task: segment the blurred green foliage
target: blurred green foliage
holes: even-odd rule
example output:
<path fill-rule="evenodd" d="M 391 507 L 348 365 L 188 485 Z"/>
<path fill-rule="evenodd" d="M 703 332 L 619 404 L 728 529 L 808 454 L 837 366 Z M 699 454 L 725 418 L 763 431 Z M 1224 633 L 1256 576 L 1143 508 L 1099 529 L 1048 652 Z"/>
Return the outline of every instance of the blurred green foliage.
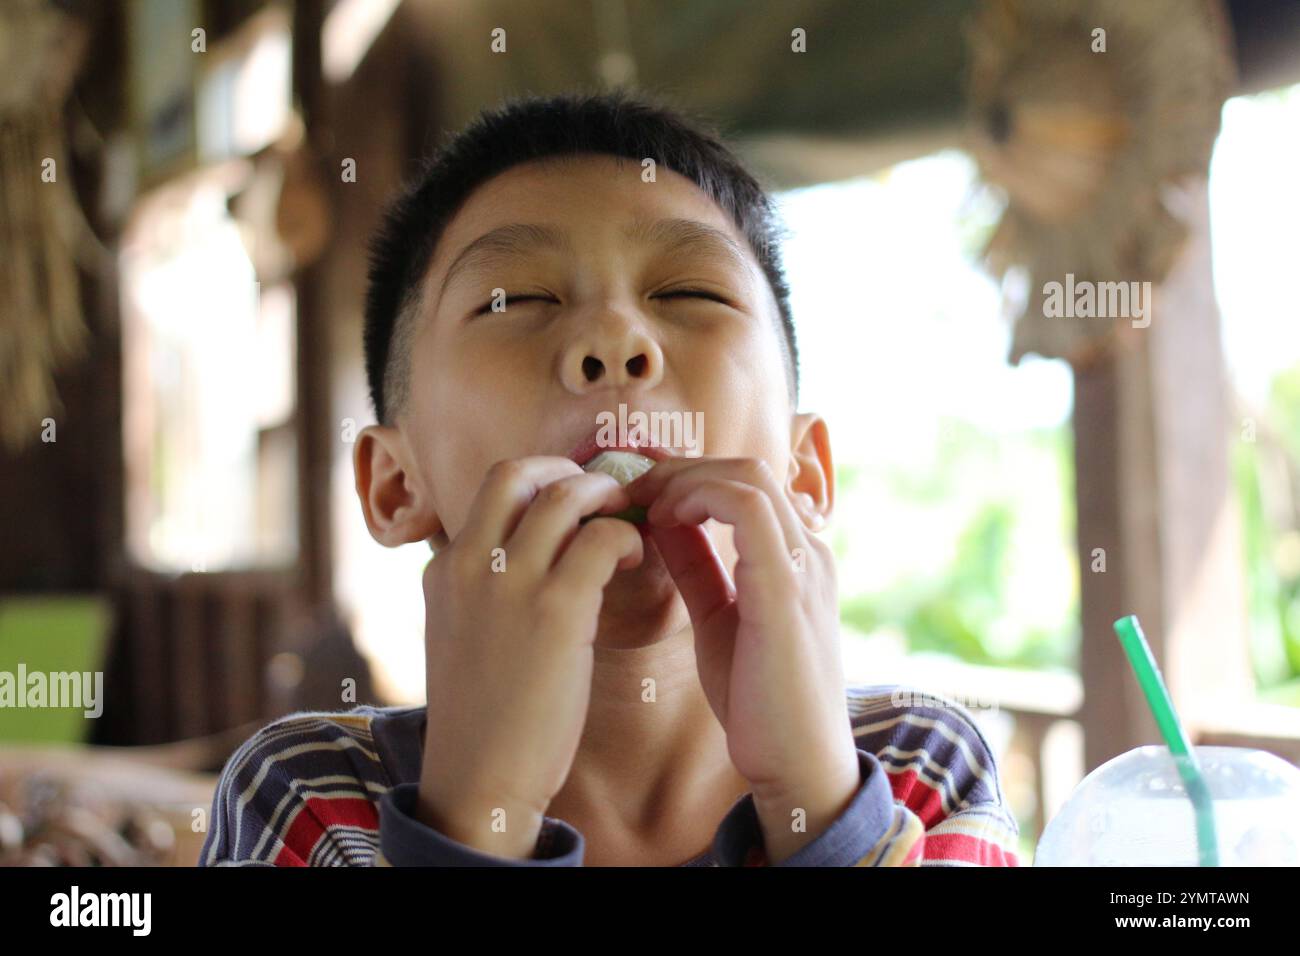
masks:
<path fill-rule="evenodd" d="M 913 463 L 870 473 L 862 466 L 838 468 L 837 483 L 844 495 L 877 495 L 886 499 L 877 507 L 920 512 L 945 507 L 958 518 L 951 541 L 932 541 L 931 553 L 940 558 L 926 566 L 904 566 L 893 579 L 863 592 L 841 587 L 841 620 L 866 636 L 886 629 L 902 635 L 910 652 L 937 652 L 976 664 L 1032 668 L 1076 668 L 1079 635 L 1077 589 L 1053 621 L 1022 614 L 1018 606 L 1027 597 L 1023 559 L 1016 563 L 1017 537 L 1030 524 L 1042 521 L 1044 507 L 1028 505 L 1034 495 L 1043 495 L 1044 475 L 1052 475 L 1059 519 L 1051 529 L 1036 528 L 1031 545 L 1040 560 L 1050 548 L 1074 567 L 1074 478 L 1069 427 L 995 438 L 959 422 L 948 424 L 930 467 L 918 470 Z M 1262 700 L 1300 706 L 1300 368 L 1299 364 L 1275 378 L 1262 420 L 1245 419 L 1233 452 L 1234 474 L 1240 502 L 1249 597 L 1251 655 Z M 838 554 L 859 546 L 852 531 L 840 528 L 834 543 Z"/>
<path fill-rule="evenodd" d="M 1270 387 L 1268 405 L 1260 419 L 1244 417 L 1234 451 L 1234 469 L 1240 503 L 1247 574 L 1252 660 L 1261 697 L 1267 701 L 1300 706 L 1300 363 L 1276 376 Z"/>
<path fill-rule="evenodd" d="M 902 634 L 909 652 L 941 652 L 974 664 L 1029 668 L 1076 668 L 1078 629 L 1077 582 L 1054 582 L 1056 589 L 1073 596 L 1044 614 L 1026 613 L 1023 607 L 1035 582 L 1025 572 L 1050 550 L 1057 573 L 1077 578 L 1073 523 L 1073 466 L 1069 426 L 994 438 L 962 422 L 948 422 L 936 450 L 934 466 L 921 472 L 900 468 L 875 477 L 888 496 L 887 509 L 931 511 L 942 506 L 954 513 L 956 531 L 950 541 L 934 541 L 929 553 L 941 560 L 906 568 L 883 587 L 856 594 L 841 589 L 841 620 L 866 636 L 885 629 Z M 837 473 L 837 483 L 849 493 L 865 493 L 862 468 L 845 468 Z M 837 551 L 852 546 L 847 533 L 837 541 Z"/>

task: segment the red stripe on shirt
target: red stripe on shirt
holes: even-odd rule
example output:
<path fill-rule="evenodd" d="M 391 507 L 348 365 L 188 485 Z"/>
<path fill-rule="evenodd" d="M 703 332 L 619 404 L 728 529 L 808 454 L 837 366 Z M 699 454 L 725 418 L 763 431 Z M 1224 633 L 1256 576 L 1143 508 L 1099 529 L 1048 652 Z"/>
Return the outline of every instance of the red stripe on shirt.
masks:
<path fill-rule="evenodd" d="M 306 801 L 302 812 L 298 814 L 284 837 L 284 845 L 276 859 L 276 864 L 282 866 L 307 866 L 306 862 L 328 827 L 337 825 L 357 827 L 377 832 L 379 828 L 378 816 L 374 806 L 369 800 L 362 798 L 326 799 L 313 796 Z"/>
<path fill-rule="evenodd" d="M 925 829 L 929 829 L 945 819 L 947 815 L 943 808 L 942 792 L 917 775 L 917 771 L 909 769 L 901 772 L 889 772 L 888 777 L 895 800 L 900 801 L 919 818 Z"/>
<path fill-rule="evenodd" d="M 940 859 L 967 862 L 983 866 L 1020 866 L 1016 853 L 1004 850 L 1001 846 L 969 835 L 952 833 L 927 835 L 924 841 L 924 859 Z"/>

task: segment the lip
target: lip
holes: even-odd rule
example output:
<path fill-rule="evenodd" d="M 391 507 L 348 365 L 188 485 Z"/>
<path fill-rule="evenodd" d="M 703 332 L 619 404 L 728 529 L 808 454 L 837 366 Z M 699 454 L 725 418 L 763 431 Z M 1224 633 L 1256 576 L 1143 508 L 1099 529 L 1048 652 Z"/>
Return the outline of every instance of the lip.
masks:
<path fill-rule="evenodd" d="M 598 427 L 577 444 L 567 456 L 582 468 L 598 454 L 605 451 L 624 451 L 638 454 L 657 462 L 679 457 L 678 453 L 668 447 L 647 444 L 642 446 L 634 441 L 611 445 L 600 445 L 597 440 L 602 429 Z"/>

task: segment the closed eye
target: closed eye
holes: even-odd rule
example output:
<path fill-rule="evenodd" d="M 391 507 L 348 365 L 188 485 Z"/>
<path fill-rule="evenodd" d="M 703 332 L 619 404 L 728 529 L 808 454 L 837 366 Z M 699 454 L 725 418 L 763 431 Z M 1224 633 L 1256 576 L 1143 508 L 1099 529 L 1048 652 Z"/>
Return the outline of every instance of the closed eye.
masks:
<path fill-rule="evenodd" d="M 523 295 L 521 296 L 507 296 L 504 303 L 507 310 L 510 304 L 529 300 L 548 301 L 555 301 L 545 296 L 537 295 Z M 486 314 L 491 311 L 494 300 L 493 299 L 475 311 L 474 315 L 481 315 Z"/>
<path fill-rule="evenodd" d="M 726 299 L 716 294 L 702 290 L 673 290 L 652 297 L 661 299 L 676 298 L 698 298 L 712 301 L 726 305 L 730 304 Z M 535 295 L 523 295 L 519 296 L 506 296 L 505 305 L 508 310 L 509 304 L 533 300 L 553 302 L 556 300 L 546 296 Z M 489 301 L 475 311 L 473 315 L 484 315 L 491 311 L 493 302 Z"/>
<path fill-rule="evenodd" d="M 701 290 L 673 290 L 656 296 L 653 298 L 664 298 L 687 297 L 701 298 L 714 301 L 723 304 L 729 304 L 726 299 L 713 293 Z"/>

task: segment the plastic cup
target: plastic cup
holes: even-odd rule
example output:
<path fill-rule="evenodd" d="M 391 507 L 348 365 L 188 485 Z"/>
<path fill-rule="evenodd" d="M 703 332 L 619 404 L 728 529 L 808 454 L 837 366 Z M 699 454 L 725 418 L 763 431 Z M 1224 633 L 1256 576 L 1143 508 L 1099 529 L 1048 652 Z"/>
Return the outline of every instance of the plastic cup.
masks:
<path fill-rule="evenodd" d="M 1164 745 L 1146 745 L 1117 756 L 1089 773 L 1045 828 L 1035 851 L 1034 866 L 1198 866 L 1200 859 L 1194 806 L 1172 752 Z M 1219 866 L 1300 866 L 1300 769 L 1271 753 L 1257 749 L 1221 746 L 1203 746 L 1193 748 L 1212 802 Z"/>

